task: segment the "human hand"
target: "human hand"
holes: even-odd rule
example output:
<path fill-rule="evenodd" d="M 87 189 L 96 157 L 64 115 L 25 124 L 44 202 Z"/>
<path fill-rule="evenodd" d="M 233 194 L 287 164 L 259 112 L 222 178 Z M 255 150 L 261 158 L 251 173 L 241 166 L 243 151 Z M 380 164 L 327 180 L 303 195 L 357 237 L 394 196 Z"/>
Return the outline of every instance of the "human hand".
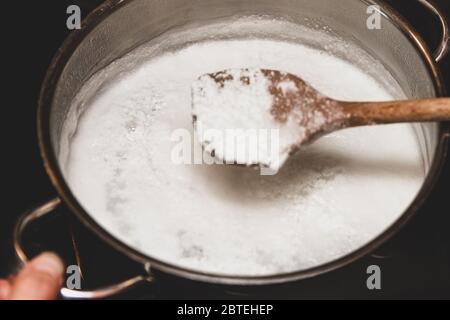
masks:
<path fill-rule="evenodd" d="M 24 267 L 18 274 L 7 279 L 0 279 L 0 300 L 52 300 L 57 298 L 63 279 L 64 267 L 63 263 L 59 257 L 52 253 L 43 253 L 24 266 Z"/>

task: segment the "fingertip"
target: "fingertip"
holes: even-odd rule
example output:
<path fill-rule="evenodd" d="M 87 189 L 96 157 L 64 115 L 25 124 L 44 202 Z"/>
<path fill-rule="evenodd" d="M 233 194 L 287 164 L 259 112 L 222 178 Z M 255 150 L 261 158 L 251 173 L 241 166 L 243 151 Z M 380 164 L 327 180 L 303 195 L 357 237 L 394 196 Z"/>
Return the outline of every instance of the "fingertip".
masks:
<path fill-rule="evenodd" d="M 56 255 L 52 253 L 43 253 L 34 259 L 24 267 L 22 271 L 18 274 L 13 286 L 11 294 L 11 299 L 30 300 L 38 300 L 53 299 L 57 298 L 63 279 L 64 265 L 61 259 Z"/>
<path fill-rule="evenodd" d="M 42 272 L 49 274 L 52 278 L 60 278 L 62 281 L 62 275 L 64 271 L 64 264 L 62 260 L 55 254 L 51 252 L 45 252 L 35 258 L 31 261 L 30 266 L 37 271 Z"/>

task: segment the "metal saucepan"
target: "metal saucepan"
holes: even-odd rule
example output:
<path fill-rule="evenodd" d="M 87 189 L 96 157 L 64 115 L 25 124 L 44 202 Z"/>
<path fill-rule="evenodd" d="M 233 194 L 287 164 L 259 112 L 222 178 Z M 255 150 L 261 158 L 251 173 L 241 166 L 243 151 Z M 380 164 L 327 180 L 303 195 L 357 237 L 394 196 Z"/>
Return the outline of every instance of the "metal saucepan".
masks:
<path fill-rule="evenodd" d="M 342 258 L 314 268 L 291 273 L 264 277 L 233 277 L 192 271 L 164 263 L 139 252 L 116 239 L 92 219 L 79 203 L 65 182 L 57 161 L 62 125 L 74 96 L 90 76 L 131 50 L 172 28 L 190 23 L 236 15 L 277 15 L 296 21 L 301 17 L 319 19 L 336 30 L 350 34 L 386 65 L 408 96 L 414 98 L 442 96 L 445 92 L 437 64 L 448 50 L 449 34 L 447 23 L 439 10 L 426 0 L 417 0 L 438 17 L 443 30 L 441 45 L 434 54 L 430 52 L 422 39 L 406 21 L 379 0 L 342 0 L 337 7 L 334 0 L 176 0 L 108 0 L 85 19 L 81 30 L 74 31 L 64 43 L 52 61 L 43 84 L 39 102 L 38 117 L 38 130 L 39 146 L 46 170 L 59 196 L 27 213 L 18 221 L 15 232 L 15 249 L 20 259 L 25 262 L 27 258 L 22 246 L 22 233 L 29 223 L 51 212 L 62 203 L 91 231 L 113 248 L 143 265 L 143 273 L 125 282 L 89 292 L 61 289 L 62 296 L 69 298 L 100 298 L 115 294 L 142 281 L 152 281 L 151 269 L 181 277 L 204 282 L 235 285 L 258 285 L 280 283 L 308 278 L 342 267 L 370 253 L 397 232 L 414 214 L 427 198 L 446 158 L 449 129 L 445 124 L 432 123 L 420 125 L 419 136 L 426 165 L 427 175 L 420 192 L 402 216 L 387 230 L 362 248 Z M 381 11 L 383 28 L 375 31 L 366 27 L 368 5 L 378 5 Z"/>

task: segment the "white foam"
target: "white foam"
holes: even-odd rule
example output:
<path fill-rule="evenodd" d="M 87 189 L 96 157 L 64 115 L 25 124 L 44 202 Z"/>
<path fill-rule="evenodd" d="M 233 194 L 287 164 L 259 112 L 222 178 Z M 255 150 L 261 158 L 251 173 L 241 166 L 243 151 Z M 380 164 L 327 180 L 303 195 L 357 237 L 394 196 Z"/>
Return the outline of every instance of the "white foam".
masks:
<path fill-rule="evenodd" d="M 80 202 L 92 217 L 116 237 L 146 254 L 169 263 L 201 271 L 239 275 L 266 275 L 309 268 L 338 258 L 360 247 L 378 235 L 397 219 L 416 195 L 423 178 L 423 169 L 419 150 L 412 128 L 407 124 L 351 129 L 330 135 L 303 149 L 276 176 L 260 176 L 258 171 L 246 168 L 199 165 L 174 165 L 170 158 L 174 144 L 170 136 L 175 129 L 184 128 L 192 133 L 191 100 L 191 84 L 199 75 L 229 68 L 251 67 L 283 70 L 297 75 L 328 96 L 345 100 L 382 100 L 394 98 L 383 86 L 352 64 L 321 51 L 297 44 L 267 39 L 228 39 L 192 44 L 178 51 L 143 59 L 142 48 L 137 64 L 130 64 L 124 60 L 115 62 L 112 68 L 124 68 L 128 71 L 113 80 L 91 99 L 82 94 L 75 100 L 73 110 L 81 103 L 86 108 L 73 139 L 69 139 L 74 130 L 74 118 L 69 117 L 62 144 L 70 144 L 70 153 L 61 152 L 66 178 Z M 93 83 L 106 80 L 104 74 L 96 77 L 88 86 L 95 87 Z M 384 69 L 380 73 L 390 77 Z"/>

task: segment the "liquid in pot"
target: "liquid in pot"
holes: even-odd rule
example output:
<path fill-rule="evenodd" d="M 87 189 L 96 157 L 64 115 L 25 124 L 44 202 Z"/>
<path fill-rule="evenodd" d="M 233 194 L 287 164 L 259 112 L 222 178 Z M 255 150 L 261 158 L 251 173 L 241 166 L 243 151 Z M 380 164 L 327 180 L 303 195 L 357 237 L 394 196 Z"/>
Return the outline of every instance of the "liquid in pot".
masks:
<path fill-rule="evenodd" d="M 341 100 L 386 100 L 404 98 L 404 94 L 384 66 L 352 43 L 334 37 L 325 31 L 312 30 L 283 21 L 249 17 L 187 30 L 199 40 L 191 42 L 185 30 L 164 35 L 128 54 L 94 76 L 77 95 L 66 121 L 61 144 L 60 162 L 69 185 L 81 204 L 98 223 L 118 239 L 152 257 L 174 265 L 203 272 L 242 276 L 265 276 L 302 270 L 326 263 L 350 253 L 372 240 L 398 219 L 417 194 L 424 178 L 424 170 L 419 146 L 411 124 L 404 124 L 348 129 L 331 134 L 304 148 L 275 176 L 263 176 L 255 169 L 216 165 L 175 163 L 174 159 L 186 150 L 179 147 L 182 139 L 190 139 L 188 157 L 194 162 L 193 152 L 198 146 L 192 127 L 191 104 L 191 84 L 200 75 L 230 68 L 260 68 L 281 70 L 297 75 L 326 95 Z M 278 35 L 301 34 L 318 42 L 317 47 L 299 39 L 273 36 L 274 29 Z M 343 48 L 353 57 L 351 62 L 335 53 Z M 245 30 L 272 30 L 266 35 Z"/>

